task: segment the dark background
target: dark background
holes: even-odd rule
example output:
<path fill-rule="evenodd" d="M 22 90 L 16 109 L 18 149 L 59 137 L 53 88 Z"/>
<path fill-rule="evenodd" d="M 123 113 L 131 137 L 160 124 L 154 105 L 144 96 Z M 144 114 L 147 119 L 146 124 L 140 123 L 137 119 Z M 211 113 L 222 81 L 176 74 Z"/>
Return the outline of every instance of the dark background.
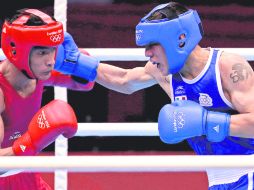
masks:
<path fill-rule="evenodd" d="M 86 3 L 82 1 L 77 2 L 73 0 L 68 2 L 67 31 L 72 35 L 79 47 L 86 48 L 136 48 L 135 41 L 135 27 L 139 20 L 155 6 L 160 3 L 165 3 L 169 1 L 151 1 L 147 0 L 133 1 L 123 1 L 117 0 L 112 3 Z M 148 89 L 142 90 L 131 95 L 120 94 L 116 92 L 110 91 L 97 84 L 91 92 L 82 92 L 68 91 L 68 101 L 75 109 L 79 122 L 156 122 L 158 113 L 161 107 L 165 104 L 171 102 L 167 96 L 159 86 L 155 86 Z M 254 40 L 254 1 L 232 1 L 226 0 L 200 1 L 202 0 L 190 1 L 177 1 L 183 3 L 188 7 L 198 11 L 202 21 L 205 32 L 205 35 L 200 44 L 203 47 L 225 47 L 240 48 L 249 47 L 253 48 Z M 75 137 L 69 140 L 70 151 L 172 151 L 191 151 L 186 142 L 183 142 L 176 145 L 167 145 L 162 143 L 158 137 Z M 17 1 L 10 0 L 6 5 L 2 5 L 0 10 L 1 18 L 1 22 L 16 9 L 25 8 L 38 8 L 50 14 L 53 14 L 53 0 L 22 0 Z M 111 64 L 126 68 L 131 68 L 137 66 L 142 66 L 146 62 L 108 62 Z M 53 99 L 53 88 L 49 87 L 44 91 L 43 105 Z M 53 144 L 45 150 L 50 151 L 54 149 Z"/>

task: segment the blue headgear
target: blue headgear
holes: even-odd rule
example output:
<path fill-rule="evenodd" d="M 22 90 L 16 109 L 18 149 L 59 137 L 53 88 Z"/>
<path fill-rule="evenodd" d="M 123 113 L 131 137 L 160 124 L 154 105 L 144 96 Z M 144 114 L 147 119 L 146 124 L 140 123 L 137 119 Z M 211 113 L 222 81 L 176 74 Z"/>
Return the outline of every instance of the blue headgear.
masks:
<path fill-rule="evenodd" d="M 139 46 L 144 46 L 157 43 L 161 44 L 165 51 L 169 67 L 168 73 L 172 74 L 176 73 L 180 71 L 189 55 L 202 38 L 203 32 L 202 25 L 198 13 L 194 10 L 190 10 L 177 16 L 179 17 L 171 20 L 167 18 L 156 20 L 147 20 L 154 12 L 162 9 L 166 7 L 169 3 L 166 4 L 162 4 L 154 8 L 151 12 L 141 19 L 140 23 L 136 27 L 136 44 Z M 181 39 L 180 36 L 185 34 L 185 38 Z"/>

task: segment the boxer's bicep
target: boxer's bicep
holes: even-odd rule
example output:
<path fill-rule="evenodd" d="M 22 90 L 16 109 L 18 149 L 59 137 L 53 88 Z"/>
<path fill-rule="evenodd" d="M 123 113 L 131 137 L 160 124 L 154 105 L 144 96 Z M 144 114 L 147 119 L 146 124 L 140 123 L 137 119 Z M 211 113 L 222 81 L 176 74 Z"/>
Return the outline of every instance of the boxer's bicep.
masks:
<path fill-rule="evenodd" d="M 254 101 L 253 97 L 254 93 L 254 76 L 253 71 L 251 67 L 247 61 L 239 59 L 230 64 L 229 63 L 228 70 L 225 75 L 226 79 L 224 80 L 228 80 L 226 88 L 228 89 L 229 94 L 231 103 L 232 103 L 236 110 L 240 112 L 241 113 L 254 112 L 254 109 L 250 106 L 248 105 L 253 105 Z"/>
<path fill-rule="evenodd" d="M 230 135 L 233 136 L 248 138 L 254 138 L 254 109 L 252 105 L 254 104 L 253 93 L 254 95 L 254 77 L 253 70 L 248 62 L 240 57 L 234 56 L 226 63 L 222 64 L 221 68 L 221 72 L 222 84 L 224 92 L 226 92 L 228 98 L 234 109 L 238 111 L 240 114 L 235 114 L 231 116 L 230 127 Z"/>

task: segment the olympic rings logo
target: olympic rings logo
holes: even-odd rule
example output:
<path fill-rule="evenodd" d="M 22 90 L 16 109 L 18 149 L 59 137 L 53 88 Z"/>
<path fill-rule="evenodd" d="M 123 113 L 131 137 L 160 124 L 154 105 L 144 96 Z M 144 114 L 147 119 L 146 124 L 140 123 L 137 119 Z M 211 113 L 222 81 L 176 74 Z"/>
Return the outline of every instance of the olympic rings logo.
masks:
<path fill-rule="evenodd" d="M 38 126 L 39 128 L 44 129 L 45 127 L 44 118 L 43 120 L 43 115 L 41 114 L 40 113 L 37 120 Z"/>
<path fill-rule="evenodd" d="M 62 38 L 62 35 L 61 34 L 57 34 L 55 35 L 51 35 L 50 38 L 51 41 L 57 43 L 55 42 L 60 42 Z"/>
<path fill-rule="evenodd" d="M 136 40 L 139 41 L 140 41 L 143 36 L 142 37 L 143 31 L 144 30 L 136 30 Z"/>
<path fill-rule="evenodd" d="M 49 122 L 47 121 L 46 116 L 44 112 L 44 110 L 42 110 L 42 111 L 39 115 L 37 119 L 38 127 L 42 129 L 49 128 L 50 126 Z"/>
<path fill-rule="evenodd" d="M 185 114 L 183 112 L 179 112 L 175 111 L 173 113 L 173 132 L 177 133 L 179 129 L 183 128 L 185 125 Z"/>

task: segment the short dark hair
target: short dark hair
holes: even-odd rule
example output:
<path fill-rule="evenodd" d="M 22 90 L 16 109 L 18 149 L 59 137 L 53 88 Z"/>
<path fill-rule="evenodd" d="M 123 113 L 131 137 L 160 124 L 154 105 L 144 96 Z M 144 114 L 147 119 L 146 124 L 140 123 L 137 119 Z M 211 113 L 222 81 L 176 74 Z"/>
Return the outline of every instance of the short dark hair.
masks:
<path fill-rule="evenodd" d="M 177 18 L 179 17 L 177 16 L 183 13 L 188 11 L 189 9 L 185 6 L 177 2 L 169 2 L 169 4 L 164 8 L 156 11 L 148 18 L 146 19 L 151 20 L 157 20 L 167 18 L 170 20 Z"/>
<path fill-rule="evenodd" d="M 31 14 L 30 17 L 25 24 L 25 25 L 30 26 L 40 26 L 48 24 L 46 23 L 39 17 Z M 25 9 L 26 10 L 28 9 L 26 8 L 23 9 L 17 10 L 15 14 L 13 16 L 6 19 L 9 23 L 12 23 L 13 22 L 22 15 L 26 14 L 30 14 L 29 13 L 25 13 Z M 50 17 L 54 20 L 56 19 L 54 17 Z"/>

